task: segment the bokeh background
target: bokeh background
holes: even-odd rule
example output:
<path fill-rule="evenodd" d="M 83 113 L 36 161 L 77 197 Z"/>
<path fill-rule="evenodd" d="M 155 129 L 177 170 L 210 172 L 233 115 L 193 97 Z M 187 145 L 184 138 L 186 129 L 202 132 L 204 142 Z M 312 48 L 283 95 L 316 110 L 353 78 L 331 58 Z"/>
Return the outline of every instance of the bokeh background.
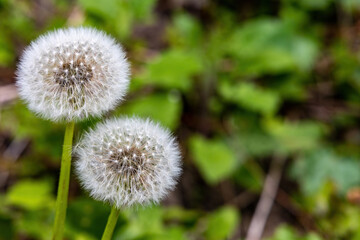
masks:
<path fill-rule="evenodd" d="M 49 239 L 53 218 L 64 126 L 40 119 L 30 112 L 18 98 L 14 84 L 16 64 L 24 48 L 34 39 L 46 31 L 61 27 L 85 25 L 99 28 L 114 36 L 125 48 L 132 66 L 131 88 L 124 102 L 105 117 L 135 115 L 153 118 L 171 129 L 181 144 L 184 171 L 176 189 L 161 205 L 122 211 L 113 239 L 148 240 L 204 240 L 241 239 L 256 240 L 255 233 L 268 240 L 310 240 L 331 239 L 360 240 L 360 0 L 250 0 L 246 1 L 226 0 L 78 0 L 0 0 L 0 239 Z M 72 174 L 65 239 L 88 240 L 100 239 L 110 210 L 106 204 L 92 200 L 80 187 L 76 177 Z M 83 133 L 100 119 L 91 119 L 76 125 L 75 142 Z"/>

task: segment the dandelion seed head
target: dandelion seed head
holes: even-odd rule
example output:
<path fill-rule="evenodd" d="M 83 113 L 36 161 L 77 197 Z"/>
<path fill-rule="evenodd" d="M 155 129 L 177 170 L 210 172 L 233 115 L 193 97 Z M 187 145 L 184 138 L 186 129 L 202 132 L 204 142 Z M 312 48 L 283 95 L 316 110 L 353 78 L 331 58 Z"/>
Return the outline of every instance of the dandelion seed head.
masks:
<path fill-rule="evenodd" d="M 102 32 L 91 28 L 69 28 L 54 31 L 41 36 L 26 49 L 20 60 L 17 72 L 17 84 L 20 96 L 28 105 L 30 109 L 47 119 L 58 121 L 68 121 L 81 120 L 90 116 L 98 116 L 115 107 L 123 99 L 129 83 L 129 67 L 122 47 L 111 38 Z"/>
<path fill-rule="evenodd" d="M 159 202 L 168 192 L 174 188 L 178 177 L 181 171 L 180 164 L 180 155 L 177 143 L 170 133 L 159 125 L 149 120 L 145 120 L 138 118 L 111 119 L 99 125 L 94 129 L 89 131 L 80 142 L 75 149 L 76 154 L 78 158 L 76 162 L 76 170 L 82 184 L 90 193 L 95 199 L 107 201 L 119 207 L 130 206 L 136 204 L 147 204 L 151 202 Z"/>

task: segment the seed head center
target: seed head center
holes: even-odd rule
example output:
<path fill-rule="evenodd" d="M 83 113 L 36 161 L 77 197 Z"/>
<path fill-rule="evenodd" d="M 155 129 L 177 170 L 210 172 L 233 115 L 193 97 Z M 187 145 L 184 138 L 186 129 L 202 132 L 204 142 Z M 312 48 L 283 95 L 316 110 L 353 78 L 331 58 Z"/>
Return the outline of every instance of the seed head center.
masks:
<path fill-rule="evenodd" d="M 75 62 L 65 63 L 55 72 L 55 81 L 62 87 L 68 87 L 76 85 L 82 86 L 88 82 L 92 79 L 93 75 L 92 69 L 87 65 L 86 65 L 79 61 Z"/>
<path fill-rule="evenodd" d="M 112 153 L 109 158 L 111 162 L 108 162 L 109 166 L 113 171 L 120 172 L 124 174 L 128 174 L 132 175 L 137 174 L 141 172 L 142 171 L 140 170 L 145 168 L 146 160 L 146 156 L 141 154 L 141 150 L 135 147 L 130 147 L 128 148 L 124 147 L 126 148 L 121 148 L 114 151 L 112 151 Z"/>

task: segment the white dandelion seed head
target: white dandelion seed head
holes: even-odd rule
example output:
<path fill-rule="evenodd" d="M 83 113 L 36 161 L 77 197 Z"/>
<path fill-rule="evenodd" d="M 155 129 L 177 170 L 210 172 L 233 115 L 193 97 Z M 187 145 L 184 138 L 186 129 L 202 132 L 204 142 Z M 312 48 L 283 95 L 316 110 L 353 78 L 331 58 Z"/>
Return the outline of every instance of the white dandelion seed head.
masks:
<path fill-rule="evenodd" d="M 76 162 L 76 170 L 79 178 L 83 186 L 95 199 L 109 202 L 119 208 L 131 206 L 135 204 L 139 204 L 144 205 L 153 202 L 159 202 L 168 192 L 174 188 L 178 177 L 181 173 L 179 148 L 175 140 L 168 131 L 148 119 L 144 120 L 139 118 L 125 118 L 109 120 L 100 124 L 94 129 L 89 131 L 75 148 L 75 152 L 78 158 Z"/>
<path fill-rule="evenodd" d="M 45 118 L 56 121 L 69 121 L 80 120 L 92 116 L 98 116 L 115 107 L 125 94 L 129 83 L 129 65 L 121 46 L 103 32 L 94 29 L 81 27 L 56 30 L 41 36 L 26 49 L 21 57 L 17 72 L 17 84 L 20 96 L 28 105 L 30 109 Z"/>

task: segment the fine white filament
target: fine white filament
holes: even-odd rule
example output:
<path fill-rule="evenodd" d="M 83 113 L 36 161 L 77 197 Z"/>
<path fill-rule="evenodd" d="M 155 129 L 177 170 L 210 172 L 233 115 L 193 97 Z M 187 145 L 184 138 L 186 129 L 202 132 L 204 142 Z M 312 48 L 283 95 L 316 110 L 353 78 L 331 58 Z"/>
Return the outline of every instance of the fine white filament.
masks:
<path fill-rule="evenodd" d="M 100 124 L 94 129 L 89 131 L 80 142 L 76 149 L 76 154 L 78 158 L 76 165 L 76 170 L 79 177 L 84 188 L 88 190 L 95 199 L 106 201 L 118 207 L 130 206 L 135 204 L 139 204 L 143 205 L 152 202 L 159 202 L 168 192 L 174 188 L 178 177 L 181 171 L 180 164 L 180 155 L 178 146 L 175 140 L 167 130 L 149 120 L 145 120 L 138 118 L 125 118 L 109 120 Z"/>
<path fill-rule="evenodd" d="M 56 30 L 41 36 L 28 47 L 21 58 L 17 73 L 17 84 L 20 96 L 28 105 L 30 109 L 45 118 L 56 121 L 72 121 L 81 120 L 90 116 L 98 116 L 113 108 L 121 101 L 125 94 L 129 83 L 129 65 L 121 46 L 112 38 L 100 31 L 94 29 L 81 27 Z"/>

